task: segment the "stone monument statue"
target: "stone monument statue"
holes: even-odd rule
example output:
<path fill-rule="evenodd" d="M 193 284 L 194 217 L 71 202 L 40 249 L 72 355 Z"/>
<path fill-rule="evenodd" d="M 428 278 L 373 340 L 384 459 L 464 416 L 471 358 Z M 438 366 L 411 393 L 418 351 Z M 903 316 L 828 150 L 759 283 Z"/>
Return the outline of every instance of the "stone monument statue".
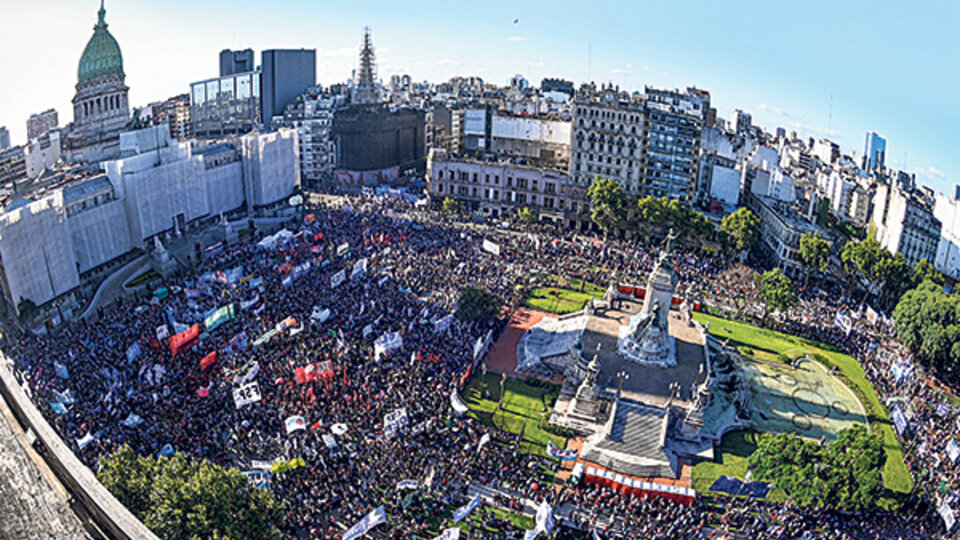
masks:
<path fill-rule="evenodd" d="M 677 282 L 671 258 L 671 250 L 676 234 L 671 230 L 657 263 L 648 278 L 643 307 L 639 313 L 631 318 L 630 323 L 622 328 L 618 345 L 619 353 L 629 360 L 639 363 L 665 366 L 676 365 L 675 340 L 669 334 L 669 312 Z"/>

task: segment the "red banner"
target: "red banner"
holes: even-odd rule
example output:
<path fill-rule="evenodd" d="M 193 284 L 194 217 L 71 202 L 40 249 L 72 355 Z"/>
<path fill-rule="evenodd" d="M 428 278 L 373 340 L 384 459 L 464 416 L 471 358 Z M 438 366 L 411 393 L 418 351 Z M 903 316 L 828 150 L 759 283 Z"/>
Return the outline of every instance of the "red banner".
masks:
<path fill-rule="evenodd" d="M 199 334 L 199 324 L 195 324 L 183 332 L 176 334 L 170 338 L 170 345 L 173 356 L 175 356 L 183 349 L 188 347 L 192 342 L 198 338 Z"/>
<path fill-rule="evenodd" d="M 201 360 L 200 365 L 200 370 L 205 370 L 217 362 L 217 352 L 215 351 L 207 355 Z"/>
<path fill-rule="evenodd" d="M 294 379 L 298 384 L 302 384 L 320 379 L 321 380 L 328 380 L 333 377 L 334 373 L 332 367 L 332 362 L 328 360 L 307 365 L 307 366 L 295 368 L 294 373 Z"/>

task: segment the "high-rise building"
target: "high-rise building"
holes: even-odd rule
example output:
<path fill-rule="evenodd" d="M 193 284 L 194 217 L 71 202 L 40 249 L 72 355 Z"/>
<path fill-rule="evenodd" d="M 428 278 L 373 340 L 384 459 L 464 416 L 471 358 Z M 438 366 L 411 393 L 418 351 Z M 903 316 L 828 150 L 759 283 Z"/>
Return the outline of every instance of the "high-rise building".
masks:
<path fill-rule="evenodd" d="M 32 114 L 27 121 L 27 140 L 32 140 L 42 135 L 52 129 L 58 127 L 58 114 L 56 110 L 52 108 L 38 114 Z"/>
<path fill-rule="evenodd" d="M 884 169 L 885 165 L 885 157 L 886 141 L 875 132 L 867 132 L 865 146 L 862 168 L 868 172 L 880 171 Z"/>
<path fill-rule="evenodd" d="M 310 89 L 288 105 L 283 118 L 283 126 L 298 129 L 298 138 L 301 180 L 303 185 L 315 185 L 324 180 L 332 179 L 336 164 L 336 146 L 332 133 L 334 113 L 344 97 L 323 92 L 319 89 Z"/>
<path fill-rule="evenodd" d="M 18 146 L 0 151 L 0 186 L 6 186 L 22 180 L 26 178 L 26 164 L 24 147 Z"/>
<path fill-rule="evenodd" d="M 934 214 L 934 210 L 925 198 L 918 195 L 917 191 L 907 191 L 896 185 L 879 182 L 874 198 L 874 208 L 872 221 L 876 227 L 876 239 L 893 254 L 902 253 L 912 266 L 923 259 L 933 263 L 936 257 L 941 234 L 941 222 Z"/>
<path fill-rule="evenodd" d="M 74 108 L 74 121 L 65 144 L 69 160 L 82 159 L 86 161 L 94 161 L 117 155 L 119 151 L 119 134 L 127 125 L 130 119 L 128 99 L 128 88 L 125 84 L 125 76 L 121 51 L 116 41 L 109 31 L 105 18 L 106 12 L 102 2 L 93 35 L 89 40 L 79 63 L 76 93 L 72 101 Z"/>
<path fill-rule="evenodd" d="M 703 125 L 704 107 L 703 99 L 695 93 L 646 88 L 643 96 L 619 92 L 613 88 L 603 88 L 599 91 L 593 85 L 581 88 L 574 102 L 572 148 L 570 176 L 576 184 L 585 188 L 598 176 L 617 180 L 628 195 L 638 197 L 650 195 L 692 201 L 696 186 L 700 140 Z"/>
<path fill-rule="evenodd" d="M 249 72 L 255 70 L 255 56 L 252 49 L 239 50 L 237 51 L 226 49 L 221 52 L 219 57 L 220 75 L 222 77 L 239 73 Z"/>
<path fill-rule="evenodd" d="M 243 134 L 263 124 L 261 116 L 261 73 L 256 71 L 230 75 L 198 82 L 191 84 L 189 120 L 192 127 L 193 135 L 200 138 L 221 137 L 230 134 Z"/>
<path fill-rule="evenodd" d="M 266 50 L 262 52 L 261 117 L 264 124 L 269 126 L 275 116 L 282 116 L 286 107 L 290 102 L 309 88 L 316 86 L 316 49 L 282 50 L 277 50 Z"/>
<path fill-rule="evenodd" d="M 739 109 L 735 109 L 731 119 L 731 129 L 738 134 L 743 135 L 749 134 L 752 128 L 752 116 L 749 114 Z"/>
<path fill-rule="evenodd" d="M 6 127 L 0 126 L 0 151 L 6 150 L 11 147 L 9 132 Z"/>

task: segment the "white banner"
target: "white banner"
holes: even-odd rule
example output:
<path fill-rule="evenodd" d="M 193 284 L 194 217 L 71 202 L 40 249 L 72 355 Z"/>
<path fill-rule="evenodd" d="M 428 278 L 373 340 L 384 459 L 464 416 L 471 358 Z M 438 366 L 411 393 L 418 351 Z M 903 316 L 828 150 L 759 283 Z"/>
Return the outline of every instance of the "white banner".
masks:
<path fill-rule="evenodd" d="M 452 407 L 458 416 L 461 416 L 468 411 L 468 407 L 461 401 L 455 387 L 451 392 L 450 399 Z"/>
<path fill-rule="evenodd" d="M 285 425 L 286 431 L 288 435 L 298 430 L 306 430 L 306 422 L 303 416 L 298 415 L 294 415 L 289 417 L 285 421 Z"/>
<path fill-rule="evenodd" d="M 403 340 L 399 333 L 393 332 L 383 334 L 383 335 L 376 340 L 374 346 L 375 359 L 379 360 L 382 354 L 401 348 L 403 344 Z"/>
<path fill-rule="evenodd" d="M 947 502 L 945 502 L 938 507 L 938 512 L 941 516 L 944 522 L 946 530 L 949 533 L 952 529 L 956 521 L 954 512 Z"/>
<path fill-rule="evenodd" d="M 254 361 L 247 365 L 249 366 L 243 376 L 233 382 L 239 385 L 243 385 L 251 381 L 256 377 L 259 372 L 260 365 L 258 361 Z"/>
<path fill-rule="evenodd" d="M 335 288 L 344 282 L 346 278 L 346 274 L 345 270 L 342 270 L 337 273 L 331 278 L 331 288 Z"/>
<path fill-rule="evenodd" d="M 348 243 L 342 243 L 344 244 L 340 244 L 337 248 L 337 254 L 338 256 L 342 256 L 348 252 L 350 248 L 350 244 Z"/>
<path fill-rule="evenodd" d="M 419 483 L 417 480 L 409 479 L 405 479 L 397 483 L 396 488 L 397 490 L 404 489 L 416 489 L 419 487 Z"/>
<path fill-rule="evenodd" d="M 500 256 L 500 247 L 498 244 L 484 238 L 482 245 L 483 250 L 495 255 Z"/>
<path fill-rule="evenodd" d="M 385 506 L 380 506 L 371 512 L 360 521 L 352 527 L 342 536 L 342 540 L 352 540 L 364 535 L 378 525 L 387 522 L 386 515 Z"/>
<path fill-rule="evenodd" d="M 142 350 L 138 342 L 134 342 L 126 351 L 127 362 L 130 363 L 142 354 Z"/>
<path fill-rule="evenodd" d="M 442 318 L 437 320 L 434 324 L 434 331 L 439 333 L 447 330 L 451 327 L 454 320 L 455 315 L 452 313 Z"/>
<path fill-rule="evenodd" d="M 955 464 L 958 458 L 960 458 L 960 448 L 955 441 L 956 440 L 951 439 L 946 446 L 946 450 L 951 462 Z"/>
<path fill-rule="evenodd" d="M 455 527 L 453 528 L 449 528 L 444 530 L 441 535 L 437 536 L 434 540 L 459 540 L 460 536 L 460 528 Z"/>
<path fill-rule="evenodd" d="M 406 408 L 401 408 L 385 415 L 383 429 L 385 438 L 391 438 L 401 429 L 409 423 Z"/>
<path fill-rule="evenodd" d="M 246 405 L 261 401 L 261 395 L 258 383 L 254 381 L 233 389 L 233 398 L 237 409 L 239 409 Z"/>
<path fill-rule="evenodd" d="M 168 325 L 164 324 L 156 327 L 156 340 L 160 341 L 170 336 L 170 331 Z"/>
<path fill-rule="evenodd" d="M 475 509 L 479 506 L 481 502 L 480 495 L 475 495 L 467 504 L 459 508 L 454 512 L 453 519 L 454 524 L 455 524 L 464 519 Z"/>
<path fill-rule="evenodd" d="M 323 323 L 330 318 L 331 314 L 330 310 L 326 308 L 322 308 L 321 306 L 314 306 L 311 313 L 311 319 L 319 324 Z"/>
<path fill-rule="evenodd" d="M 366 273 L 368 264 L 368 258 L 363 258 L 358 261 L 355 264 L 351 273 L 351 279 L 356 279 Z"/>

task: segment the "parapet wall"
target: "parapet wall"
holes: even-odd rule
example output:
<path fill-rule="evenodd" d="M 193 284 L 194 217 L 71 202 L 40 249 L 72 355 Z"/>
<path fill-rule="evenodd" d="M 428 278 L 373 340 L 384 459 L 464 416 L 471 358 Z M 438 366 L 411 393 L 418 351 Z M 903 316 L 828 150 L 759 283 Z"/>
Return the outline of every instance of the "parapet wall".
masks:
<path fill-rule="evenodd" d="M 48 423 L 20 386 L 4 358 L 0 356 L 0 394 L 23 427 L 28 428 L 37 436 L 34 446 L 42 456 L 50 468 L 74 498 L 84 507 L 99 529 L 109 538 L 123 540 L 158 540 L 157 536 L 122 505 L 96 478 L 93 472 L 81 462 Z"/>

